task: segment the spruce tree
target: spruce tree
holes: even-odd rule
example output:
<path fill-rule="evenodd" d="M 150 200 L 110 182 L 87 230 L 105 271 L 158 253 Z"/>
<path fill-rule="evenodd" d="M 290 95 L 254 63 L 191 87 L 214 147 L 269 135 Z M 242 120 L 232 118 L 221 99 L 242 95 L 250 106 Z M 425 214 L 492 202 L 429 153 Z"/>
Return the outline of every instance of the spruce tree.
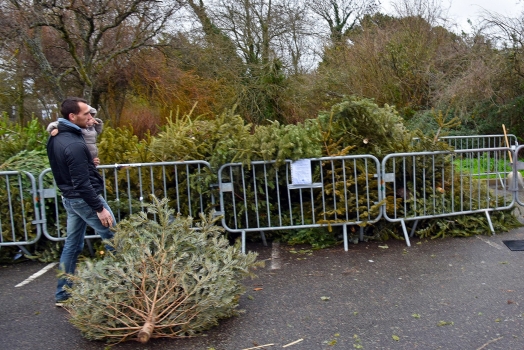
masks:
<path fill-rule="evenodd" d="M 173 210 L 169 208 L 167 199 L 159 200 L 153 197 L 153 203 L 147 207 L 147 211 L 135 214 L 117 225 L 114 238 L 106 243 L 114 248 L 114 252 L 109 252 L 105 258 L 97 261 L 89 260 L 81 263 L 75 276 L 69 276 L 73 282 L 70 301 L 66 307 L 71 315 L 70 321 L 89 339 L 105 340 L 110 343 L 135 340 L 145 343 L 151 338 L 190 336 L 217 324 L 219 320 L 236 314 L 239 297 L 244 291 L 241 279 L 247 276 L 253 276 L 252 269 L 262 263 L 256 261 L 256 253 L 242 254 L 238 246 L 231 246 L 223 234 L 223 229 L 215 225 L 211 213 L 192 228 L 192 219 L 174 215 Z"/>

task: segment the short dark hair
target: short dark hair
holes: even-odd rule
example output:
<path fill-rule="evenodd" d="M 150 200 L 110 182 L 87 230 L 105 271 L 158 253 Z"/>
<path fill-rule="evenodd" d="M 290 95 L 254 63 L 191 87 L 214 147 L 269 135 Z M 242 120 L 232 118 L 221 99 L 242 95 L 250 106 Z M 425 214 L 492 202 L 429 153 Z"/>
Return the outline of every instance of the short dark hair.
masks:
<path fill-rule="evenodd" d="M 87 100 L 77 97 L 68 97 L 62 102 L 61 107 L 61 114 L 64 119 L 68 119 L 69 121 L 69 115 L 70 113 L 77 114 L 80 112 L 79 102 L 86 103 L 87 105 Z"/>

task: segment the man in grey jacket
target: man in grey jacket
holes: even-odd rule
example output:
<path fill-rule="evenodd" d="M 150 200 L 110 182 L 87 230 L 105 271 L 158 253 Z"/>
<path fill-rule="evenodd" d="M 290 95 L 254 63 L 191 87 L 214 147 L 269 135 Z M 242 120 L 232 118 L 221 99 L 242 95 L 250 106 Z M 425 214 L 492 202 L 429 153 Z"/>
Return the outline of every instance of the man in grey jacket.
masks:
<path fill-rule="evenodd" d="M 55 181 L 62 194 L 63 204 L 67 212 L 67 236 L 60 260 L 60 269 L 67 274 L 74 274 L 78 258 L 84 247 L 84 239 L 87 225 L 91 226 L 103 239 L 109 239 L 114 236 L 110 228 L 115 222 L 115 218 L 109 206 L 101 195 L 104 187 L 103 179 L 97 170 L 90 152 L 82 135 L 82 130 L 88 126 L 92 117 L 86 100 L 80 98 L 72 97 L 63 101 L 61 107 L 61 117 L 58 121 L 58 135 L 48 138 L 47 147 L 47 153 Z M 57 306 L 61 306 L 70 297 L 64 286 L 71 286 L 71 282 L 63 275 L 59 278 L 55 298 Z"/>

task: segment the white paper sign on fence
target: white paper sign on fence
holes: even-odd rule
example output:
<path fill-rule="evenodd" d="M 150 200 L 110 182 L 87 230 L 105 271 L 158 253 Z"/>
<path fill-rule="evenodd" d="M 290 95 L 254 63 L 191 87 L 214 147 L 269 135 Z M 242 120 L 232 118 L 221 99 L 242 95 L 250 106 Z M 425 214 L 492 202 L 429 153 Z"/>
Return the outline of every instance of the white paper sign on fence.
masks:
<path fill-rule="evenodd" d="M 300 159 L 291 163 L 291 169 L 292 185 L 307 185 L 312 184 L 311 162 L 310 159 Z"/>

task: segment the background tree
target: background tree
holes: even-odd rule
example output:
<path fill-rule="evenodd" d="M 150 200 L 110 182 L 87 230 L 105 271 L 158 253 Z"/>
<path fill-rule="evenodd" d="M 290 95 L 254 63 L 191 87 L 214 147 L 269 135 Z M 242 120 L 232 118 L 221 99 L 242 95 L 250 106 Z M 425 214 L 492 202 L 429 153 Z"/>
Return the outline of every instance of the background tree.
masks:
<path fill-rule="evenodd" d="M 108 66 L 118 58 L 145 47 L 157 45 L 156 38 L 177 10 L 177 6 L 152 0 L 105 0 L 97 2 L 82 0 L 72 2 L 43 0 L 36 1 L 16 0 L 2 0 L 1 5 L 2 10 L 1 20 L 4 25 L 0 28 L 1 34 L 17 47 L 17 55 L 25 51 L 31 59 L 23 63 L 34 77 L 35 87 L 43 98 L 54 102 L 60 101 L 68 95 L 80 95 L 98 107 L 101 87 L 99 85 L 100 77 L 107 73 Z"/>
<path fill-rule="evenodd" d="M 487 85 L 491 90 L 491 94 L 482 99 L 475 110 L 482 118 L 487 130 L 493 124 L 493 120 L 497 120 L 501 123 L 505 123 L 511 128 L 513 133 L 520 135 L 524 133 L 522 110 L 524 103 L 524 12 L 515 17 L 502 15 L 495 13 L 484 12 L 485 42 L 489 42 L 492 49 L 490 57 L 497 56 L 489 61 L 485 60 L 492 74 L 487 75 L 492 78 Z"/>
<path fill-rule="evenodd" d="M 381 105 L 386 104 L 395 105 L 409 119 L 416 110 L 431 109 L 435 86 L 435 75 L 448 71 L 449 67 L 444 54 L 461 43 L 461 38 L 442 27 L 431 25 L 432 17 L 425 14 L 400 17 L 386 16 L 378 13 L 365 16 L 359 24 L 347 33 L 348 45 L 344 47 L 326 48 L 323 60 L 319 68 L 320 85 L 332 95 L 355 94 L 374 99 Z"/>
<path fill-rule="evenodd" d="M 288 113 L 294 109 L 287 102 L 293 99 L 285 99 L 289 91 L 289 73 L 299 73 L 302 69 L 301 64 L 303 53 L 301 45 L 310 31 L 306 8 L 302 2 L 291 0 L 254 1 L 250 0 L 236 1 L 210 1 L 205 5 L 202 0 L 197 4 L 193 1 L 188 1 L 192 11 L 198 20 L 207 44 L 223 48 L 217 52 L 228 52 L 230 56 L 238 58 L 231 67 L 231 85 L 235 92 L 235 101 L 239 112 L 249 121 L 260 123 L 267 119 L 272 120 L 285 120 Z"/>
<path fill-rule="evenodd" d="M 366 15 L 374 14 L 379 8 L 379 2 L 372 0 L 313 0 L 308 2 L 310 10 L 324 21 L 328 28 L 329 36 L 331 45 L 336 46 L 343 44 L 345 38 L 348 32 L 352 30 L 355 26 L 359 24 L 360 20 Z"/>

